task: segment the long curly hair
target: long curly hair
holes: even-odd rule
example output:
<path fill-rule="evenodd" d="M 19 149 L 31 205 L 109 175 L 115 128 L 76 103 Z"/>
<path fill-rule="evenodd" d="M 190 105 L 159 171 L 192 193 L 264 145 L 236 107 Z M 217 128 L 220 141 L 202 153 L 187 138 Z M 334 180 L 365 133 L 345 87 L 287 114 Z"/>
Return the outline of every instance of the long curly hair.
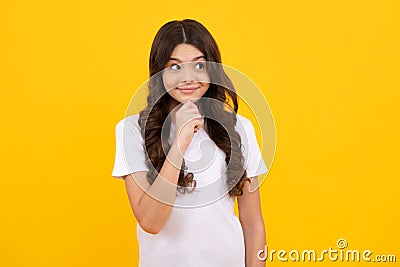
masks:
<path fill-rule="evenodd" d="M 144 146 L 147 152 L 146 163 L 149 168 L 147 179 L 150 184 L 154 182 L 163 165 L 170 148 L 168 137 L 161 133 L 170 133 L 171 120 L 169 115 L 172 106 L 180 104 L 168 94 L 162 80 L 161 75 L 157 75 L 164 69 L 175 47 L 179 44 L 186 43 L 194 46 L 204 54 L 206 62 L 212 62 L 221 63 L 221 57 L 219 49 L 214 39 L 208 30 L 200 23 L 191 19 L 169 21 L 160 28 L 155 37 L 150 51 L 149 66 L 150 78 L 148 84 L 147 106 L 140 111 L 138 122 L 141 128 L 141 133 L 144 139 Z M 243 166 L 244 161 L 241 148 L 241 138 L 235 127 L 237 119 L 238 101 L 237 94 L 231 81 L 223 69 L 221 64 L 212 64 L 207 70 L 211 81 L 208 89 L 201 99 L 195 103 L 204 119 L 204 129 L 217 146 L 226 154 L 225 159 L 227 166 L 227 182 L 230 197 L 242 195 L 245 181 L 250 181 Z M 183 159 L 178 181 L 178 187 L 190 192 L 188 186 L 196 187 L 196 181 L 193 173 L 188 172 L 185 176 L 185 163 Z M 203 101 L 208 98 L 218 101 Z M 231 111 L 225 109 L 227 104 Z M 218 117 L 218 121 L 213 119 Z"/>

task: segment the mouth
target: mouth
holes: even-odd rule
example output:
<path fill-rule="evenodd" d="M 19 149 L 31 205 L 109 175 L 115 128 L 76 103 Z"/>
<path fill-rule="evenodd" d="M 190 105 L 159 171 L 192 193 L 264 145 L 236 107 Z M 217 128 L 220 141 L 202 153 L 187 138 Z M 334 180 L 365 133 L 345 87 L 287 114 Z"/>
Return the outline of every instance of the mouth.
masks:
<path fill-rule="evenodd" d="M 192 93 L 198 89 L 200 87 L 177 87 L 177 89 L 181 91 L 183 93 L 188 94 Z"/>

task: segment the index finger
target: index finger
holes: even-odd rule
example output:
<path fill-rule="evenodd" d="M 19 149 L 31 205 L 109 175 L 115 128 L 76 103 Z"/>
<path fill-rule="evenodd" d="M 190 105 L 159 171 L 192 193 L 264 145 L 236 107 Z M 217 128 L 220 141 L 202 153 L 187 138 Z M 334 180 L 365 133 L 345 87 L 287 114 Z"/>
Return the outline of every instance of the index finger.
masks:
<path fill-rule="evenodd" d="M 191 108 L 196 108 L 197 110 L 197 105 L 194 103 L 192 99 L 187 99 L 189 100 L 186 100 L 182 106 L 188 107 Z"/>
<path fill-rule="evenodd" d="M 191 99 L 187 99 L 189 100 L 184 101 L 182 105 L 183 106 L 187 106 L 191 104 L 192 103 Z"/>

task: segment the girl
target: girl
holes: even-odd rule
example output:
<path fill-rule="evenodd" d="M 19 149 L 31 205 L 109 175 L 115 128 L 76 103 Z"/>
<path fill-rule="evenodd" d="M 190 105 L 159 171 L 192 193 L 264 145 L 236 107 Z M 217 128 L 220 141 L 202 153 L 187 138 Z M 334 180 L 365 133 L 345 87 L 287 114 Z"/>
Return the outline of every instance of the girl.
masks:
<path fill-rule="evenodd" d="M 150 53 L 150 78 L 148 85 L 147 106 L 138 114 L 128 116 L 116 124 L 116 152 L 113 176 L 124 180 L 131 207 L 137 222 L 137 236 L 139 244 L 139 267 L 179 267 L 210 266 L 223 267 L 266 266 L 258 258 L 258 254 L 265 246 L 265 232 L 261 209 L 257 176 L 268 171 L 261 155 L 251 121 L 237 113 L 238 101 L 233 85 L 221 66 L 221 56 L 215 40 L 204 26 L 195 20 L 187 19 L 180 21 L 171 21 L 163 25 L 156 34 Z M 234 212 L 234 197 L 238 202 L 239 220 Z M 249 190 L 250 182 L 254 191 Z"/>

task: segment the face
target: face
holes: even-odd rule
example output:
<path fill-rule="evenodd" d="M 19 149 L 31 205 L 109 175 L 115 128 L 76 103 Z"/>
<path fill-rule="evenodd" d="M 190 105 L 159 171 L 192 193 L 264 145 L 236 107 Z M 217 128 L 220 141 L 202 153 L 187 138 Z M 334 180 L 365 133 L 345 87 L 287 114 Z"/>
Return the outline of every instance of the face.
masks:
<path fill-rule="evenodd" d="M 204 54 L 198 49 L 192 45 L 186 44 L 178 44 L 175 48 L 163 72 L 162 76 L 164 85 L 169 95 L 170 95 L 177 101 L 181 103 L 191 99 L 196 100 L 202 97 L 206 92 L 209 86 L 210 79 L 206 69 L 206 62 Z"/>

